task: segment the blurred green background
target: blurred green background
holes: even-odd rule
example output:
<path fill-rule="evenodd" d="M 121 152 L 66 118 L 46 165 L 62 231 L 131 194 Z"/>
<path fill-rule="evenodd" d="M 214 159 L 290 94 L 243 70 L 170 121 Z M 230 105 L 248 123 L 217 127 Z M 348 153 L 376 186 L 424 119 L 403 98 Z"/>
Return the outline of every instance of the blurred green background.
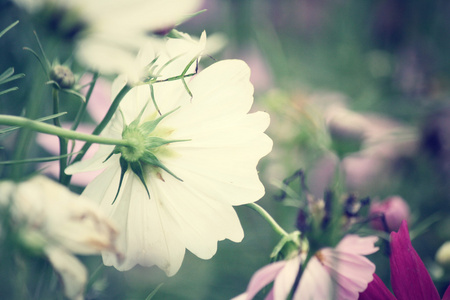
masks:
<path fill-rule="evenodd" d="M 241 58 L 248 62 L 252 70 L 252 80 L 255 86 L 255 110 L 266 110 L 273 118 L 268 133 L 274 141 L 274 151 L 259 163 L 260 176 L 266 187 L 266 196 L 259 201 L 287 231 L 295 230 L 297 208 L 275 201 L 274 196 L 278 191 L 277 184 L 297 170 L 302 168 L 308 177 L 322 156 L 331 151 L 343 158 L 360 148 L 361 140 L 343 140 L 317 125 L 304 103 L 309 103 L 318 95 L 337 95 L 346 99 L 348 108 L 361 113 L 377 113 L 415 129 L 417 142 L 412 154 L 398 156 L 389 162 L 389 168 L 363 187 L 353 191 L 361 197 L 384 198 L 390 195 L 400 195 L 409 203 L 413 217 L 410 227 L 412 231 L 432 218 L 438 218 L 416 237 L 413 244 L 430 271 L 440 292 L 448 285 L 450 272 L 435 262 L 434 256 L 439 246 L 450 238 L 450 186 L 450 113 L 449 98 L 450 76 L 450 2 L 417 0 L 297 0 L 206 0 L 203 6 L 208 10 L 177 28 L 198 37 L 204 29 L 210 37 L 220 32 L 228 41 L 220 52 L 213 54 L 214 59 Z M 236 207 L 245 232 L 244 242 L 237 244 L 227 241 L 219 242 L 217 254 L 210 260 L 204 261 L 188 253 L 179 272 L 173 278 L 167 278 L 156 268 L 137 268 L 122 274 L 108 267 L 88 295 L 86 299 L 144 299 L 160 282 L 164 282 L 154 299 L 228 299 L 244 291 L 252 274 L 269 261 L 269 256 L 279 238 L 256 213 L 245 207 Z M 49 89 L 43 85 L 43 72 L 31 54 L 21 50 L 25 46 L 38 49 L 32 30 L 37 30 L 50 59 L 58 57 L 62 60 L 70 58 L 71 39 L 66 36 L 63 40 L 56 30 L 31 19 L 10 1 L 0 0 L 0 28 L 4 28 L 16 20 L 20 20 L 20 24 L 0 40 L 0 71 L 13 66 L 17 73 L 25 73 L 26 77 L 15 83 L 20 90 L 0 97 L 0 114 L 21 114 L 28 98 L 45 114 L 51 113 Z M 380 253 L 372 257 L 377 265 L 377 274 L 389 284 L 389 261 Z M 5 149 L 0 152 L 0 159 L 11 159 L 15 135 L 1 141 Z M 32 157 L 45 156 L 45 151 L 32 142 L 25 151 Z M 69 118 L 76 110 L 77 100 L 68 97 L 64 109 L 69 110 Z M 83 258 L 93 272 L 101 262 L 98 257 Z M 0 166 L 0 177 L 8 175 L 8 169 Z M 24 173 L 31 172 L 36 166 L 24 166 Z M 0 285 L 8 283 L 7 278 L 0 278 Z"/>

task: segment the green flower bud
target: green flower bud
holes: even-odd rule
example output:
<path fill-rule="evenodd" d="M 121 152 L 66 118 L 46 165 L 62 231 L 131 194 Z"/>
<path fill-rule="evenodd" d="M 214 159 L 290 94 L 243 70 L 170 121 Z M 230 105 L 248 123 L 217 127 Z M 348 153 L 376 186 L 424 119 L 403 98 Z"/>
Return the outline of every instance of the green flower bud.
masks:
<path fill-rule="evenodd" d="M 66 66 L 62 65 L 55 65 L 50 72 L 50 79 L 56 82 L 61 88 L 65 89 L 69 89 L 73 87 L 75 83 L 75 79 L 74 75 L 70 69 Z"/>

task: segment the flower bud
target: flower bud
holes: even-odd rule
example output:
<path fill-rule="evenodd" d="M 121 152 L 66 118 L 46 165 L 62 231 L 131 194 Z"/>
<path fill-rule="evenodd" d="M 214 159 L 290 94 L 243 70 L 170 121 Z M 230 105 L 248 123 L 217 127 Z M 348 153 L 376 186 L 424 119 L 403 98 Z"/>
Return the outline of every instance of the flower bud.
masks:
<path fill-rule="evenodd" d="M 377 217 L 372 220 L 371 223 L 372 228 L 379 230 L 387 230 L 388 232 L 397 231 L 400 227 L 402 220 L 409 220 L 410 212 L 408 204 L 399 196 L 391 196 L 380 202 L 375 202 L 371 204 L 370 211 L 371 216 L 381 215 L 381 217 Z M 383 224 L 383 216 L 384 214 L 385 224 Z"/>
<path fill-rule="evenodd" d="M 444 243 L 438 250 L 435 258 L 437 262 L 441 265 L 445 267 L 450 267 L 450 241 L 448 241 Z"/>
<path fill-rule="evenodd" d="M 61 88 L 65 89 L 69 89 L 73 87 L 75 83 L 75 78 L 72 72 L 67 66 L 61 65 L 55 65 L 50 72 L 50 79 L 56 82 Z"/>

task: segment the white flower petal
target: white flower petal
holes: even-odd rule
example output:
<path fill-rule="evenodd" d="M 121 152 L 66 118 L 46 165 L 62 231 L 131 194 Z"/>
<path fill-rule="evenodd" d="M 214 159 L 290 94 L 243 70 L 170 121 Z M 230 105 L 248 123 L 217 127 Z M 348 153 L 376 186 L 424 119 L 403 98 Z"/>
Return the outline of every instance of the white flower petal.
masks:
<path fill-rule="evenodd" d="M 114 145 L 101 145 L 98 150 L 93 156 L 92 158 L 83 160 L 67 167 L 64 172 L 69 175 L 81 172 L 88 172 L 106 168 L 111 165 L 112 161 L 104 161 L 107 157 L 114 149 Z"/>
<path fill-rule="evenodd" d="M 57 272 L 61 279 L 64 287 L 65 295 L 68 299 L 80 300 L 84 299 L 83 295 L 85 286 L 87 279 L 87 271 L 83 264 L 74 256 L 66 251 L 56 247 L 48 248 L 45 251 L 53 267 Z"/>
<path fill-rule="evenodd" d="M 186 105 L 181 108 L 187 112 L 174 114 L 167 119 L 170 124 L 176 128 L 204 128 L 206 123 L 209 125 L 231 123 L 236 119 L 239 119 L 249 111 L 253 101 L 253 87 L 249 80 L 250 70 L 246 64 L 239 60 L 225 60 L 214 64 L 204 70 L 195 76 L 188 84 L 189 88 L 193 95 L 193 99 Z M 186 118 L 187 113 L 190 117 Z"/>
<path fill-rule="evenodd" d="M 277 276 L 275 279 L 273 291 L 274 291 L 274 299 L 286 299 L 290 293 L 294 284 L 296 277 L 300 269 L 301 259 L 300 255 L 297 256 L 287 261 L 285 266 Z"/>
<path fill-rule="evenodd" d="M 166 207 L 165 202 L 162 202 L 157 192 L 153 192 L 151 183 L 149 187 L 152 191 L 152 197 L 149 199 L 145 190 L 142 184 L 136 176 L 130 175 L 122 194 L 117 200 L 119 206 L 126 202 L 129 207 L 120 213 L 118 210 L 113 219 L 122 218 L 125 214 L 126 222 L 126 245 L 125 260 L 122 264 L 114 265 L 120 270 L 126 270 L 137 264 L 148 266 L 156 265 L 166 272 L 167 276 L 172 276 L 178 271 L 184 256 L 185 248 L 181 239 L 181 229 L 176 219 L 173 219 L 171 213 Z"/>
<path fill-rule="evenodd" d="M 293 300 L 304 300 L 302 299 L 314 300 L 331 299 L 331 289 L 333 285 L 331 279 L 329 275 L 320 263 L 316 257 L 312 257 L 308 263 L 302 275 L 298 286 L 293 296 Z"/>
<path fill-rule="evenodd" d="M 156 196 L 162 201 L 174 220 L 176 220 L 180 225 L 181 234 L 184 238 L 184 246 L 199 257 L 205 259 L 209 259 L 215 254 L 217 247 L 217 241 L 227 238 L 240 243 L 243 237 L 243 231 L 236 213 L 230 204 L 221 201 L 204 193 L 205 187 L 199 189 L 197 185 L 194 185 L 195 179 L 187 178 L 185 182 L 180 182 L 175 178 L 167 176 L 164 182 L 160 180 L 154 180 L 151 186 L 152 190 L 160 194 Z"/>

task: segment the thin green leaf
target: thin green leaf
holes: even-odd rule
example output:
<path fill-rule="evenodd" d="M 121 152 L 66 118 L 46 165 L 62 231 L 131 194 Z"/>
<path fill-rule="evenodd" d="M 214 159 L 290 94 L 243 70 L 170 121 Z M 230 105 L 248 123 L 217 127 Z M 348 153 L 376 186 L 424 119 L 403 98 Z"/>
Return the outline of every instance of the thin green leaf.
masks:
<path fill-rule="evenodd" d="M 182 77 L 181 80 L 187 92 L 191 98 L 192 100 L 193 95 L 189 88 L 188 87 L 184 77 Z"/>
<path fill-rule="evenodd" d="M 160 283 L 146 298 L 145 300 L 150 300 L 156 295 L 157 291 L 161 288 L 164 283 Z"/>
<path fill-rule="evenodd" d="M 69 94 L 73 95 L 80 99 L 82 102 L 86 102 L 86 98 L 81 94 L 73 90 L 69 89 L 63 89 L 62 91 Z"/>
<path fill-rule="evenodd" d="M 0 91 L 0 95 L 2 95 L 13 91 L 18 90 L 18 87 L 13 87 L 6 90 L 2 91 Z"/>
<path fill-rule="evenodd" d="M 172 81 L 179 80 L 182 78 L 191 77 L 197 74 L 195 73 L 191 73 L 189 74 L 183 75 L 179 75 L 174 77 L 170 77 L 165 79 L 157 80 L 156 80 L 152 83 L 159 83 Z"/>
<path fill-rule="evenodd" d="M 439 213 L 435 213 L 428 217 L 417 225 L 416 225 L 414 229 L 410 231 L 411 240 L 422 234 L 428 230 L 429 230 L 430 226 L 439 221 L 443 219 L 442 215 L 438 212 Z"/>
<path fill-rule="evenodd" d="M 155 75 L 155 78 L 159 77 L 162 71 L 171 63 L 183 55 L 181 54 L 179 55 L 178 55 L 166 62 L 159 70 Z"/>
<path fill-rule="evenodd" d="M 18 79 L 25 77 L 25 74 L 21 73 L 14 75 L 3 81 L 0 81 L 0 84 L 2 84 Z"/>
<path fill-rule="evenodd" d="M 1 161 L 0 160 L 0 165 L 13 164 L 23 164 L 28 163 L 47 162 L 54 161 L 74 155 L 78 154 L 80 152 L 73 152 L 75 153 L 70 153 L 65 155 L 55 156 L 46 157 L 42 158 L 36 158 L 19 160 Z"/>
<path fill-rule="evenodd" d="M 119 186 L 116 194 L 111 204 L 112 205 L 114 204 L 119 194 L 123 180 L 125 174 L 128 169 L 128 162 L 122 157 L 120 157 L 119 162 L 120 163 L 121 171 L 119 182 Z"/>
<path fill-rule="evenodd" d="M 182 182 L 183 182 L 183 180 L 172 172 L 164 165 L 158 160 L 156 156 L 151 153 L 148 152 L 141 160 L 153 166 L 159 167 L 160 168 L 168 173 L 178 180 Z"/>
<path fill-rule="evenodd" d="M 62 89 L 59 84 L 55 81 L 54 80 L 50 80 L 44 83 L 47 85 L 52 85 L 55 90 L 62 90 Z"/>
<path fill-rule="evenodd" d="M 46 67 L 46 64 L 44 64 L 39 56 L 35 51 L 30 48 L 26 47 L 22 48 L 27 51 L 30 51 L 37 59 L 41 65 L 41 66 L 43 69 L 47 77 L 49 76 L 48 73 L 48 71 L 50 67 Z"/>
<path fill-rule="evenodd" d="M 89 291 L 93 285 L 102 274 L 105 269 L 105 265 L 104 264 L 100 264 L 97 268 L 91 275 L 89 279 L 87 284 L 86 285 L 86 291 Z"/>
<path fill-rule="evenodd" d="M 138 126 L 141 120 L 141 118 L 148 105 L 149 101 L 147 101 L 143 108 L 141 110 L 139 114 L 136 119 L 129 124 L 130 127 L 134 126 Z"/>
<path fill-rule="evenodd" d="M 98 76 L 99 78 L 99 74 L 100 73 L 96 72 L 93 74 L 93 78 L 91 82 L 86 85 L 82 87 L 89 86 L 89 88 L 86 94 L 85 100 L 80 106 L 78 110 L 77 114 L 71 127 L 71 130 L 75 130 L 78 128 L 79 124 L 84 116 L 85 112 L 86 114 L 86 109 L 94 88 L 97 82 Z M 78 89 L 81 90 L 81 89 L 82 88 Z"/>
<path fill-rule="evenodd" d="M 0 38 L 7 32 L 19 23 L 19 20 L 16 21 L 0 32 Z"/>
<path fill-rule="evenodd" d="M 47 57 L 45 53 L 42 45 L 40 41 L 36 31 L 33 32 L 36 38 L 38 45 L 47 65 L 48 69 L 52 68 L 51 67 L 51 64 Z"/>
<path fill-rule="evenodd" d="M 14 74 L 14 69 L 15 68 L 11 67 L 9 68 L 3 72 L 0 76 L 0 84 L 5 80 L 10 77 L 10 76 Z"/>
<path fill-rule="evenodd" d="M 202 9 L 204 10 L 201 10 L 195 13 L 188 15 L 184 18 L 178 23 L 174 26 L 176 27 L 192 18 L 196 17 L 198 15 L 207 11 L 207 9 Z"/>
<path fill-rule="evenodd" d="M 150 90 L 151 98 L 156 110 L 158 111 L 159 115 L 163 115 L 162 114 L 156 102 L 156 100 L 154 94 L 154 90 L 152 84 L 149 85 Z"/>
<path fill-rule="evenodd" d="M 133 162 L 129 164 L 131 168 L 131 169 L 135 175 L 137 175 L 141 182 L 144 186 L 148 195 L 148 196 L 150 200 L 150 194 L 147 186 L 145 180 L 144 176 L 144 172 L 141 164 L 138 160 L 137 162 Z"/>
<path fill-rule="evenodd" d="M 188 64 L 183 71 L 181 75 L 184 77 L 187 72 L 194 62 L 197 61 L 199 55 L 198 55 L 194 57 Z"/>

